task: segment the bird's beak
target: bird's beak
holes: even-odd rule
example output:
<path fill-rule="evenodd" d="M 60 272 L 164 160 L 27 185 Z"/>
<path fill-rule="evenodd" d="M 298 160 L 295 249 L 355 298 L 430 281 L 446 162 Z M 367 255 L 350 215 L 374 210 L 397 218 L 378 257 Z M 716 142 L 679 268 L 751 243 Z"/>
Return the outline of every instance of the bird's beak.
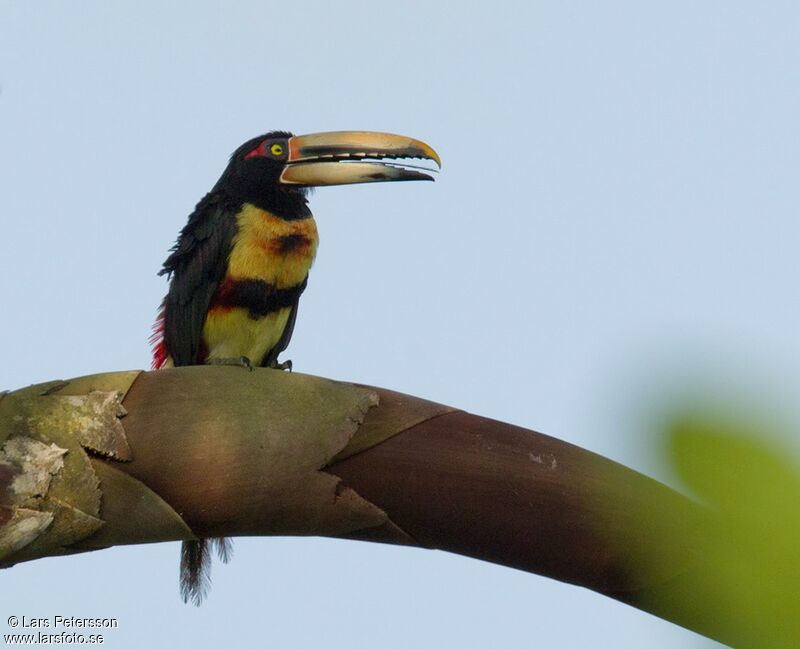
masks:
<path fill-rule="evenodd" d="M 387 133 L 359 131 L 339 131 L 296 136 L 290 138 L 288 159 L 280 178 L 280 183 L 304 186 L 324 186 L 363 183 L 420 180 L 432 180 L 437 170 L 409 165 L 402 162 L 385 162 L 414 158 L 433 161 L 440 169 L 441 161 L 437 153 L 428 145 L 416 139 Z"/>

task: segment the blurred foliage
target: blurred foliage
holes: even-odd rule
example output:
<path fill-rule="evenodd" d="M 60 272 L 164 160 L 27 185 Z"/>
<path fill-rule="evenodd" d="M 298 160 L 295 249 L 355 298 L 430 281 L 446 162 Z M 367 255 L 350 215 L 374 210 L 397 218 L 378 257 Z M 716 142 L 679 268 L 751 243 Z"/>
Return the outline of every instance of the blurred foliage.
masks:
<path fill-rule="evenodd" d="M 691 600 L 711 626 L 722 628 L 724 637 L 734 639 L 734 647 L 800 648 L 800 470 L 796 457 L 774 441 L 777 436 L 753 423 L 745 423 L 714 413 L 696 410 L 674 417 L 668 431 L 669 461 L 683 483 L 710 512 L 711 522 L 702 564 L 692 579 Z"/>

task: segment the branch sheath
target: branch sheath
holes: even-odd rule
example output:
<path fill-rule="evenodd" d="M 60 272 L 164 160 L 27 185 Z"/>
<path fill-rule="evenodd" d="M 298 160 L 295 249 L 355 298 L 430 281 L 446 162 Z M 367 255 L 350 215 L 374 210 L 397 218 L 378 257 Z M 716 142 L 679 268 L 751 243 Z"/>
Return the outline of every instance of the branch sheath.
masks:
<path fill-rule="evenodd" d="M 0 561 L 4 564 L 115 545 L 220 536 L 263 535 L 326 535 L 412 545 L 449 551 L 517 568 L 592 589 L 709 636 L 727 641 L 725 619 L 709 619 L 694 591 L 705 576 L 706 512 L 679 494 L 637 472 L 555 438 L 391 391 L 284 372 L 223 367 L 189 367 L 151 372 L 122 372 L 51 383 L 0 395 Z"/>

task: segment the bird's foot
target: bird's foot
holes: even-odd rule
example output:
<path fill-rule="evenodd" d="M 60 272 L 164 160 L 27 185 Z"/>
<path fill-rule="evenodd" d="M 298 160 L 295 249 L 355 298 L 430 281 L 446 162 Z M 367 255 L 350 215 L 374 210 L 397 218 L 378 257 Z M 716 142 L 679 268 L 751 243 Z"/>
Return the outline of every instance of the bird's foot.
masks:
<path fill-rule="evenodd" d="M 292 370 L 293 364 L 291 360 L 286 360 L 286 361 L 279 363 L 276 361 L 271 364 L 270 368 L 283 371 L 284 370 L 288 370 L 291 374 Z"/>
<path fill-rule="evenodd" d="M 244 356 L 239 357 L 223 358 L 212 358 L 207 360 L 205 364 L 215 365 L 236 366 L 245 368 L 252 372 L 254 369 L 252 363 L 248 357 Z"/>

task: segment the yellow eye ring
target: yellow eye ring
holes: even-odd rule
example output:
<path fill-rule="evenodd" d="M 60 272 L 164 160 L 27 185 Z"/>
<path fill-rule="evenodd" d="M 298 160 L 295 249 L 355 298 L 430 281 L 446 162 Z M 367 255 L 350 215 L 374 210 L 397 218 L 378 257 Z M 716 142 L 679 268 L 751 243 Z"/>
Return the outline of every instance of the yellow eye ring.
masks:
<path fill-rule="evenodd" d="M 273 155 L 277 157 L 281 156 L 282 155 L 284 150 L 282 145 L 276 143 L 276 144 L 271 145 L 270 150 Z"/>

